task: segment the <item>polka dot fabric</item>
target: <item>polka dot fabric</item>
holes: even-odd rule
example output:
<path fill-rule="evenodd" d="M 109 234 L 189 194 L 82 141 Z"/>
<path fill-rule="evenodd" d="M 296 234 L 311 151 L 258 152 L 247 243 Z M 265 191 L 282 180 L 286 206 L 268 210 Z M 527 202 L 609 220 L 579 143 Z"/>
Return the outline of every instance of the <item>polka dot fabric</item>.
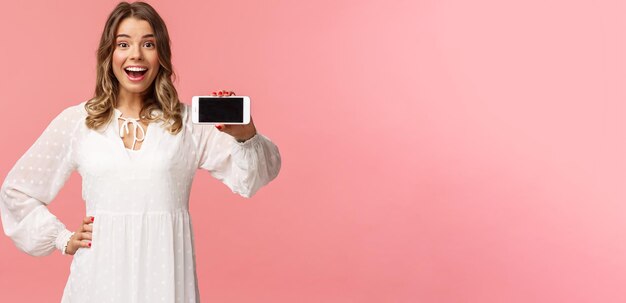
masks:
<path fill-rule="evenodd" d="M 243 143 L 209 125 L 191 124 L 190 106 L 185 104 L 183 112 L 184 129 L 176 135 L 169 134 L 163 122 L 152 122 L 146 130 L 146 136 L 139 150 L 131 151 L 125 147 L 119 135 L 119 124 L 110 122 L 102 131 L 89 130 L 84 124 L 85 115 L 84 102 L 68 108 L 58 115 L 9 172 L 0 191 L 0 212 L 4 231 L 21 251 L 34 256 L 50 255 L 55 249 L 60 251 L 72 233 L 47 208 L 74 170 L 82 176 L 82 195 L 86 205 L 86 216 L 94 216 L 92 248 L 79 248 L 73 258 L 61 302 L 199 302 L 195 264 L 195 255 L 191 216 L 188 211 L 191 183 L 198 168 L 207 170 L 235 193 L 249 198 L 277 176 L 282 163 L 277 146 L 260 133 Z M 122 114 L 115 110 L 113 122 Z"/>

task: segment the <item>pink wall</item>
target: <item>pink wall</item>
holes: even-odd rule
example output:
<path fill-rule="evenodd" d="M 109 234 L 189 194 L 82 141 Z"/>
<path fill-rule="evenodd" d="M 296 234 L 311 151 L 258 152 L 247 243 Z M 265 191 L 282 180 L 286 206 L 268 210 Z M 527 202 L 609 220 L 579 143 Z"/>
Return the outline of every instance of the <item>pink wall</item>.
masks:
<path fill-rule="evenodd" d="M 234 195 L 206 172 L 198 172 L 192 194 L 191 209 L 196 234 L 198 274 L 203 302 L 626 302 L 626 143 L 625 106 L 626 54 L 626 4 L 622 1 L 525 0 L 370 1 L 196 1 L 151 1 L 170 27 L 179 94 L 189 104 L 191 96 L 225 88 L 252 97 L 254 119 L 259 129 L 280 146 L 284 166 L 278 178 L 249 201 Z M 101 1 L 96 4 L 74 1 L 3 1 L 0 5 L 0 100 L 5 118 L 0 120 L 1 148 L 0 172 L 3 177 L 58 111 L 91 97 L 95 80 L 95 50 L 106 17 L 117 2 Z M 58 254 L 40 259 L 21 254 L 4 235 L 0 240 L 0 301 L 56 302 L 61 296 L 72 258 Z M 74 175 L 50 208 L 70 228 L 75 230 L 85 211 L 80 195 L 80 176 Z"/>

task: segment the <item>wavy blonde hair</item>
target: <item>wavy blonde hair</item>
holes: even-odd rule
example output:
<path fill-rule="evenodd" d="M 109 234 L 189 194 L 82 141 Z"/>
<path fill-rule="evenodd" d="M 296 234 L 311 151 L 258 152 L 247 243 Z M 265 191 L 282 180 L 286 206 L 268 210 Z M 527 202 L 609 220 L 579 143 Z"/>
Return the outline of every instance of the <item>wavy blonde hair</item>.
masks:
<path fill-rule="evenodd" d="M 85 103 L 85 108 L 87 112 L 86 124 L 89 129 L 99 129 L 110 122 L 114 114 L 114 109 L 117 105 L 119 89 L 119 83 L 112 70 L 112 57 L 115 46 L 115 34 L 120 23 L 125 19 L 131 17 L 148 22 L 154 31 L 157 53 L 160 66 L 157 76 L 146 92 L 139 117 L 150 122 L 159 120 L 169 123 L 168 131 L 173 134 L 177 134 L 182 128 L 182 105 L 179 100 L 173 81 L 176 77 L 172 67 L 169 35 L 165 23 L 158 14 L 149 4 L 142 2 L 120 2 L 110 14 L 104 28 L 97 52 L 97 77 L 94 97 Z M 155 114 L 154 110 L 159 110 L 161 114 Z"/>

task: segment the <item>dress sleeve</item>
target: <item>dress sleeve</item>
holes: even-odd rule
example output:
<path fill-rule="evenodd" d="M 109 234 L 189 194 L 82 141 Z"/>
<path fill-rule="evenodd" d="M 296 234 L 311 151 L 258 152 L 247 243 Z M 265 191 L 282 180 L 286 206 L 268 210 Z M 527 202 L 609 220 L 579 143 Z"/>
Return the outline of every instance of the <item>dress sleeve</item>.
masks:
<path fill-rule="evenodd" d="M 72 147 L 76 128 L 79 124 L 76 108 L 71 107 L 65 110 L 54 119 L 35 142 L 17 162 L 8 174 L 2 185 L 0 192 L 0 212 L 4 232 L 15 244 L 22 251 L 33 256 L 43 256 L 51 254 L 55 248 L 61 250 L 72 234 L 59 219 L 50 212 L 47 206 L 56 196 L 76 166 L 73 160 Z"/>
<path fill-rule="evenodd" d="M 207 170 L 216 178 L 220 180 L 235 193 L 247 198 L 253 196 L 260 188 L 276 178 L 281 168 L 281 157 L 277 146 L 268 138 L 258 133 L 250 139 L 242 143 L 238 142 L 231 136 L 217 130 L 213 125 L 191 124 L 194 133 L 199 161 L 199 168 Z"/>

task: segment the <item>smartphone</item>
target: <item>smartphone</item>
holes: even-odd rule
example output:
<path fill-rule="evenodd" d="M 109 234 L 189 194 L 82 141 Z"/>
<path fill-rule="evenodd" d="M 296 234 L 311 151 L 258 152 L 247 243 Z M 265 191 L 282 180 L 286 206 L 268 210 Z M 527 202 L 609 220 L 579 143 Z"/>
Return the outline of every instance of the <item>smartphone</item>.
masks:
<path fill-rule="evenodd" d="M 192 122 L 198 124 L 248 124 L 250 121 L 250 98 L 247 96 L 193 96 L 192 101 Z"/>

